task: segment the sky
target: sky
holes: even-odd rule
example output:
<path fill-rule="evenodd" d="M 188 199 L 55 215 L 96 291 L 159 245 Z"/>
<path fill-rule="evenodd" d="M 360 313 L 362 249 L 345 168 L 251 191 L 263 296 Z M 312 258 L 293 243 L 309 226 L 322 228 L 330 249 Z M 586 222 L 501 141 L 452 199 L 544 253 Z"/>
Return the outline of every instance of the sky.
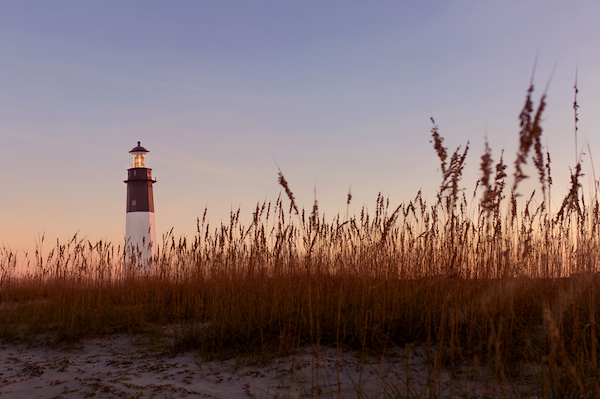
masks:
<path fill-rule="evenodd" d="M 547 87 L 547 109 L 544 115 L 542 140 L 552 156 L 555 207 L 569 188 L 569 170 L 582 147 L 586 179 L 591 180 L 594 151 L 600 151 L 600 23 L 599 1 L 376 1 L 206 1 L 104 0 L 78 1 L 0 0 L 0 244 L 15 251 L 31 251 L 38 236 L 66 241 L 76 233 L 92 241 L 124 242 L 126 179 L 130 151 L 139 141 L 150 151 L 149 163 L 158 182 L 153 186 L 158 237 L 173 228 L 175 235 L 193 235 L 206 207 L 209 222 L 228 221 L 230 211 L 239 209 L 249 218 L 258 202 L 275 201 L 282 190 L 276 179 L 280 167 L 300 206 L 311 209 L 316 189 L 320 210 L 326 217 L 345 213 L 348 190 L 353 194 L 350 213 L 359 213 L 362 206 L 373 209 L 379 191 L 394 205 L 410 200 L 420 190 L 433 203 L 440 180 L 440 167 L 429 138 L 433 116 L 450 151 L 470 143 L 463 184 L 469 194 L 475 187 L 486 136 L 496 161 L 504 148 L 506 164 L 513 165 L 518 139 L 518 117 L 533 74 L 535 104 Z M 575 151 L 573 101 L 576 71 L 579 90 L 579 150 Z"/>

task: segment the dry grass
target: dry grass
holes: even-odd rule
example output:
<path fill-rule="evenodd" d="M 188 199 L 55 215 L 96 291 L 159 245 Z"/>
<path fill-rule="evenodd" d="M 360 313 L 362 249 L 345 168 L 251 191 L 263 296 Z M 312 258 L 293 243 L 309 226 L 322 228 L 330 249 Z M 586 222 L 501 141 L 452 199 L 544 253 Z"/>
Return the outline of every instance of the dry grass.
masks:
<path fill-rule="evenodd" d="M 375 211 L 370 215 L 364 207 L 359 216 L 338 216 L 331 220 L 320 218 L 316 199 L 309 215 L 298 208 L 288 182 L 279 170 L 279 181 L 291 206 L 283 198 L 257 205 L 250 227 L 239 224 L 239 211 L 231 213 L 230 222 L 212 226 L 203 218 L 199 220 L 196 237 L 178 239 L 167 233 L 155 259 L 153 276 L 125 276 L 127 256 L 122 248 L 103 242 L 93 244 L 75 237 L 42 255 L 43 237 L 26 276 L 15 274 L 16 255 L 6 248 L 0 249 L 0 340 L 5 341 L 45 342 L 51 345 L 114 332 L 155 333 L 162 326 L 177 326 L 170 349 L 174 351 L 198 350 L 207 357 L 254 356 L 285 354 L 309 345 L 325 345 L 381 355 L 406 344 L 425 345 L 431 370 L 477 364 L 490 369 L 493 383 L 510 389 L 510 396 L 526 396 L 513 384 L 523 366 L 535 369 L 531 381 L 539 397 L 600 397 L 598 354 L 600 286 L 596 273 L 600 258 L 599 206 L 595 197 L 590 205 L 584 203 L 580 184 L 581 162 L 578 158 L 569 193 L 556 215 L 551 214 L 546 204 L 551 184 L 549 155 L 541 149 L 541 118 L 545 102 L 545 94 L 534 113 L 531 85 L 521 116 L 520 144 L 507 211 L 503 212 L 506 169 L 503 158 L 493 167 L 492 151 L 487 145 L 481 163 L 483 193 L 469 202 L 459 184 L 468 148 L 456 150 L 450 158 L 436 124 L 432 130 L 433 144 L 441 163 L 442 179 L 436 203 L 428 205 L 419 192 L 414 199 L 391 209 L 389 200 L 379 195 Z M 534 210 L 531 199 L 518 204 L 517 186 L 525 177 L 523 169 L 532 146 L 544 201 Z"/>

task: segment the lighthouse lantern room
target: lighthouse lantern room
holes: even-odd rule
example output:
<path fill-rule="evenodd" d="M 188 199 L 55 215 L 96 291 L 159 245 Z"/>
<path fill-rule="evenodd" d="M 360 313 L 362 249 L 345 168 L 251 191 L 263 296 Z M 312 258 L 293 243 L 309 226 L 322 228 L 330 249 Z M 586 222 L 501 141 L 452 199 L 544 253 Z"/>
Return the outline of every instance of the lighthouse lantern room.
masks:
<path fill-rule="evenodd" d="M 139 141 L 138 146 L 130 151 L 130 168 L 147 168 L 148 162 L 148 152 L 143 146 L 142 148 Z"/>
<path fill-rule="evenodd" d="M 150 266 L 150 260 L 156 252 L 156 233 L 154 212 L 153 185 L 156 181 L 152 177 L 152 170 L 148 166 L 148 152 L 138 140 L 137 146 L 130 151 L 130 166 L 126 180 L 127 188 L 126 233 L 126 246 L 130 261 L 137 260 L 148 273 Z"/>

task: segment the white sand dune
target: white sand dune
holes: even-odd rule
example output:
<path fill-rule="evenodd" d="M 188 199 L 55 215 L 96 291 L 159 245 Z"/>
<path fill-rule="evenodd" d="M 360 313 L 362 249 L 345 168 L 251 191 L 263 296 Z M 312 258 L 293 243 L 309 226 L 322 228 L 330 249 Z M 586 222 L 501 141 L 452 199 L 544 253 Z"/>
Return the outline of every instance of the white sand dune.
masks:
<path fill-rule="evenodd" d="M 452 379 L 448 372 L 433 373 L 427 365 L 423 350 L 415 350 L 385 359 L 360 359 L 352 354 L 331 349 L 315 349 L 300 354 L 273 359 L 253 365 L 247 361 L 204 361 L 196 354 L 190 353 L 170 356 L 155 350 L 141 339 L 121 335 L 90 340 L 67 348 L 51 349 L 4 345 L 0 349 L 0 398 L 181 398 L 190 397 L 213 398 L 268 398 L 332 397 L 346 398 L 361 397 L 429 396 L 433 388 L 437 397 L 464 395 L 477 398 L 493 391 L 502 396 L 503 388 L 487 380 L 486 373 L 475 370 L 455 370 Z M 405 388 L 408 378 L 410 389 Z"/>

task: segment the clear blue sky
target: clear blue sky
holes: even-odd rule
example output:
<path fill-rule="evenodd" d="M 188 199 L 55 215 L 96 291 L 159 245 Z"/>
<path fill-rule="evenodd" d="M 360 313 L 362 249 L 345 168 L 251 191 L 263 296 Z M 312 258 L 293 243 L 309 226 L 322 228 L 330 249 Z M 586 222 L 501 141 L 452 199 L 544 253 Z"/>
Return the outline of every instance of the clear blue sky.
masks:
<path fill-rule="evenodd" d="M 599 152 L 600 102 L 600 3 L 596 1 L 327 1 L 27 1 L 0 1 L 0 242 L 15 249 L 32 247 L 38 233 L 65 241 L 77 231 L 91 240 L 106 239 L 119 244 L 125 234 L 125 179 L 129 151 L 139 139 L 150 152 L 150 163 L 158 182 L 154 187 L 158 236 L 174 227 L 176 234 L 194 235 L 196 218 L 208 205 L 208 218 L 214 223 L 227 219 L 230 209 L 239 207 L 249 216 L 257 202 L 278 198 L 277 165 L 281 167 L 301 206 L 311 207 L 315 186 L 321 209 L 329 216 L 346 210 L 345 201 L 350 185 L 354 197 L 350 212 L 357 212 L 364 203 L 372 208 L 379 191 L 395 205 L 412 198 L 420 188 L 432 202 L 439 182 L 439 167 L 430 143 L 430 116 L 434 116 L 449 148 L 472 142 L 464 183 L 470 193 L 479 175 L 478 168 L 486 134 L 496 157 L 504 147 L 507 162 L 513 164 L 517 140 L 519 115 L 536 57 L 536 102 L 550 78 L 544 136 L 553 157 L 556 201 L 567 191 L 569 167 L 575 162 L 572 107 L 575 70 L 579 68 L 580 142 Z M 583 168 L 590 177 L 590 162 L 586 159 Z"/>

